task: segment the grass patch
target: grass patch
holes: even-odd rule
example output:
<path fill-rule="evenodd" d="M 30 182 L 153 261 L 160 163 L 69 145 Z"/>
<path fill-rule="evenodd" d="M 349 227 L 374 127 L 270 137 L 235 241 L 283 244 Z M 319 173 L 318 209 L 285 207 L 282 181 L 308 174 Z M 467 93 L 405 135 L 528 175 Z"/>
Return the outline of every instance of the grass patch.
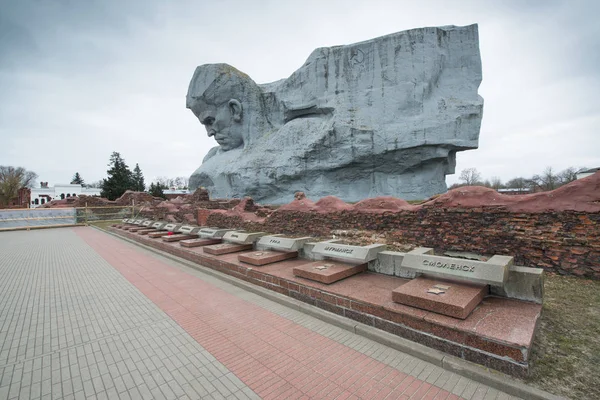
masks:
<path fill-rule="evenodd" d="M 548 274 L 545 282 L 544 305 L 540 325 L 533 345 L 531 374 L 526 382 L 554 394 L 576 399 L 600 399 L 600 282 L 577 278 Z"/>

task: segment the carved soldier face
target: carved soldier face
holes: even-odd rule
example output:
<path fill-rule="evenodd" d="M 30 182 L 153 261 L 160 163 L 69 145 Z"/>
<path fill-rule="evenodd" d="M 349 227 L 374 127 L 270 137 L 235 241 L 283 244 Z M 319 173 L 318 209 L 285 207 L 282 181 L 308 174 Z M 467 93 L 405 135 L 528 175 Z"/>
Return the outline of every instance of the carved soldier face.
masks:
<path fill-rule="evenodd" d="M 226 104 L 216 105 L 210 104 L 200 99 L 196 99 L 195 104 L 190 108 L 199 120 L 205 127 L 209 137 L 214 137 L 217 142 L 223 151 L 231 150 L 243 146 L 244 142 L 242 132 L 243 127 L 242 123 L 242 105 L 237 99 L 230 99 Z"/>

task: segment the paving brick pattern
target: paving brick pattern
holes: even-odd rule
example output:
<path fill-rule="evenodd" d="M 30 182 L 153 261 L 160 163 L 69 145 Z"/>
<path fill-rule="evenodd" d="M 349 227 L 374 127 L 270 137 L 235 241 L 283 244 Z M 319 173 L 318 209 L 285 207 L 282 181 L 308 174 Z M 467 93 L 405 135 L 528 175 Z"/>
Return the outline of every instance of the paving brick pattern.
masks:
<path fill-rule="evenodd" d="M 0 399 L 136 399 L 258 398 L 255 394 L 177 324 L 126 280 L 75 233 L 80 228 L 9 232 L 0 232 Z"/>
<path fill-rule="evenodd" d="M 275 398 L 352 398 L 506 399 L 510 396 L 248 292 L 210 276 L 126 243 L 90 228 L 0 233 L 0 391 L 0 399 L 25 398 Z"/>

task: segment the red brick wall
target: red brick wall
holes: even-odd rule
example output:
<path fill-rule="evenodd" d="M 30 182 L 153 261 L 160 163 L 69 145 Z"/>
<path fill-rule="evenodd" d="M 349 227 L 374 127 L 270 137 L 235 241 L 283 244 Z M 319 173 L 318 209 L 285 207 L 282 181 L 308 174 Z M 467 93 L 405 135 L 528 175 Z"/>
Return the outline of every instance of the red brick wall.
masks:
<path fill-rule="evenodd" d="M 387 240 L 434 248 L 440 251 L 467 251 L 482 254 L 498 254 L 515 256 L 515 264 L 533 267 L 541 267 L 561 274 L 600 279 L 600 213 L 591 213 L 571 211 L 530 213 L 517 213 L 508 211 L 502 207 L 482 207 L 470 209 L 425 207 L 417 211 L 392 212 L 379 214 L 350 211 L 327 213 L 288 211 L 280 211 L 273 213 L 262 222 L 245 222 L 238 216 L 230 216 L 205 210 L 200 210 L 208 225 L 225 227 L 242 226 L 248 230 L 277 233 L 322 236 L 330 236 L 332 230 L 357 229 L 385 234 Z"/>

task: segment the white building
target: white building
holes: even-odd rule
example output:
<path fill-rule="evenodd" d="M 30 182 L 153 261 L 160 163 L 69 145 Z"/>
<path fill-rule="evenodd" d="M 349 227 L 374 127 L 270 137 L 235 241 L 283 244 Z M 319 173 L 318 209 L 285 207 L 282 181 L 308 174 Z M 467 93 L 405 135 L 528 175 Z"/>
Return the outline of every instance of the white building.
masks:
<path fill-rule="evenodd" d="M 48 182 L 41 182 L 40 187 L 31 189 L 30 207 L 35 208 L 48 202 L 54 200 L 59 200 L 71 197 L 76 197 L 80 195 L 95 196 L 100 196 L 101 189 L 97 188 L 86 188 L 79 184 L 57 184 L 53 187 L 48 187 Z"/>
<path fill-rule="evenodd" d="M 578 171 L 576 174 L 577 179 L 581 179 L 592 175 L 595 173 L 600 171 L 600 167 L 596 168 L 594 168 L 583 170 Z"/>

